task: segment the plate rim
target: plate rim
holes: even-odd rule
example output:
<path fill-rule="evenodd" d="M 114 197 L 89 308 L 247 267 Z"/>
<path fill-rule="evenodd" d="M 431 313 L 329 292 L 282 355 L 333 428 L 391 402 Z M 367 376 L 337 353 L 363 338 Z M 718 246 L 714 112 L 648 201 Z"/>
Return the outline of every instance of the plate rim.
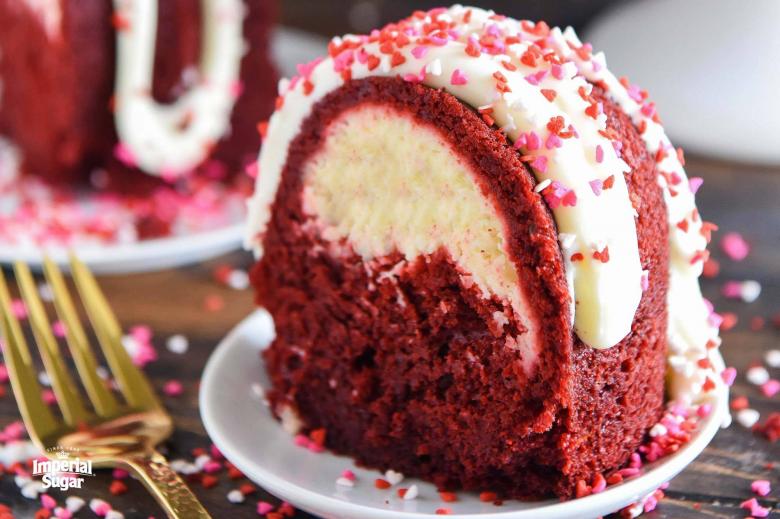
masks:
<path fill-rule="evenodd" d="M 155 271 L 197 263 L 240 248 L 243 241 L 245 230 L 245 222 L 236 222 L 215 229 L 119 244 L 75 246 L 71 248 L 51 246 L 38 247 L 33 245 L 16 245 L 0 242 L 0 265 L 9 265 L 17 261 L 26 262 L 34 271 L 42 270 L 43 255 L 47 255 L 64 270 L 69 270 L 68 255 L 72 249 L 93 272 L 104 274 L 125 274 Z"/>
<path fill-rule="evenodd" d="M 199 395 L 199 403 L 201 419 L 209 437 L 223 455 L 249 478 L 275 496 L 311 513 L 319 514 L 326 513 L 336 517 L 382 519 L 402 517 L 412 519 L 432 519 L 439 516 L 427 513 L 384 509 L 343 501 L 300 486 L 274 474 L 243 456 L 224 433 L 209 402 L 209 395 L 213 390 L 220 363 L 242 335 L 263 317 L 272 318 L 263 308 L 257 308 L 230 330 L 211 353 L 202 374 Z M 664 458 L 642 475 L 615 486 L 609 487 L 601 493 L 560 502 L 540 501 L 541 506 L 523 510 L 501 511 L 498 507 L 495 512 L 483 513 L 457 513 L 446 516 L 455 519 L 520 519 L 548 517 L 553 518 L 571 517 L 572 513 L 578 514 L 606 506 L 605 501 L 616 503 L 614 512 L 636 501 L 646 494 L 648 488 L 655 489 L 675 477 L 703 451 L 718 431 L 725 417 L 726 407 L 722 404 L 727 398 L 726 388 L 718 388 L 711 414 L 702 420 L 702 425 L 692 440 L 672 455 Z"/>

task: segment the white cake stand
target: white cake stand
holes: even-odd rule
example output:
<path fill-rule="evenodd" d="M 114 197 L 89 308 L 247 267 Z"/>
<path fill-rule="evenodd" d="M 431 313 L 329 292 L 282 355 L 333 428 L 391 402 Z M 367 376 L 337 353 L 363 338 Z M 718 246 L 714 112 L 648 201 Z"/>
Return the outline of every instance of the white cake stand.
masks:
<path fill-rule="evenodd" d="M 655 100 L 666 128 L 674 142 L 693 152 L 723 159 L 780 165 L 780 30 L 780 2 L 773 0 L 753 0 L 749 2 L 736 2 L 732 0 L 643 0 L 620 5 L 595 21 L 585 35 L 597 51 L 604 50 L 611 70 L 618 76 L 624 75 L 650 92 L 651 99 Z"/>

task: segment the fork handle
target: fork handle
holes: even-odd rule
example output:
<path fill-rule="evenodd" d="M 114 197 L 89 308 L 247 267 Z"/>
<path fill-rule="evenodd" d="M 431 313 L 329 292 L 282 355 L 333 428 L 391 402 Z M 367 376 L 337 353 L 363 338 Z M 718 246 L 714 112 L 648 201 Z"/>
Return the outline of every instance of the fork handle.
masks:
<path fill-rule="evenodd" d="M 164 456 L 155 451 L 149 456 L 138 456 L 124 460 L 132 471 L 140 478 L 142 482 L 150 491 L 169 517 L 173 519 L 210 519 L 211 517 L 182 479 L 172 470 Z"/>

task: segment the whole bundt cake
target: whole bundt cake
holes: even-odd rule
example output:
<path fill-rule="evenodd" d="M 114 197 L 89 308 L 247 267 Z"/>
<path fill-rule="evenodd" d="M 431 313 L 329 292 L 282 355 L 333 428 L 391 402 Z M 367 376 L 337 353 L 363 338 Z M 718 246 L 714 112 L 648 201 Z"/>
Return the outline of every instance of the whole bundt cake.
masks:
<path fill-rule="evenodd" d="M 694 186 L 685 176 L 682 153 L 672 147 L 645 92 L 608 72 L 604 57 L 579 41 L 573 31 L 508 18 L 480 9 L 456 6 L 422 12 L 364 36 L 350 35 L 331 40 L 327 57 L 299 67 L 300 76 L 281 82 L 277 110 L 266 127 L 247 240 L 259 257 L 252 274 L 257 300 L 273 316 L 277 337 L 263 355 L 273 384 L 271 408 L 292 430 L 324 429 L 326 446 L 363 464 L 428 479 L 443 488 L 488 489 L 506 498 L 571 497 L 578 482 L 622 466 L 663 413 L 666 371 L 670 371 L 669 398 L 691 404 L 703 403 L 722 382 L 717 328 L 697 286 L 712 225 L 702 221 L 694 203 Z"/>

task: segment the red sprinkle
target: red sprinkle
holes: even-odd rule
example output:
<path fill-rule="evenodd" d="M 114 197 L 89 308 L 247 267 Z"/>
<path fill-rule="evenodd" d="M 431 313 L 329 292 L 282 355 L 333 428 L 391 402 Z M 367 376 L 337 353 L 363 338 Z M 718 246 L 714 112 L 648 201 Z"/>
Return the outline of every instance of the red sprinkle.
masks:
<path fill-rule="evenodd" d="M 109 487 L 109 492 L 113 495 L 121 495 L 127 492 L 128 488 L 124 482 L 120 480 L 113 480 Z"/>
<path fill-rule="evenodd" d="M 387 481 L 383 479 L 379 478 L 378 477 L 375 481 L 375 487 L 378 489 L 382 489 L 382 490 L 390 488 L 392 485 Z"/>
<path fill-rule="evenodd" d="M 439 494 L 440 499 L 445 502 L 454 502 L 458 500 L 457 496 L 456 494 L 452 492 L 440 491 Z"/>

